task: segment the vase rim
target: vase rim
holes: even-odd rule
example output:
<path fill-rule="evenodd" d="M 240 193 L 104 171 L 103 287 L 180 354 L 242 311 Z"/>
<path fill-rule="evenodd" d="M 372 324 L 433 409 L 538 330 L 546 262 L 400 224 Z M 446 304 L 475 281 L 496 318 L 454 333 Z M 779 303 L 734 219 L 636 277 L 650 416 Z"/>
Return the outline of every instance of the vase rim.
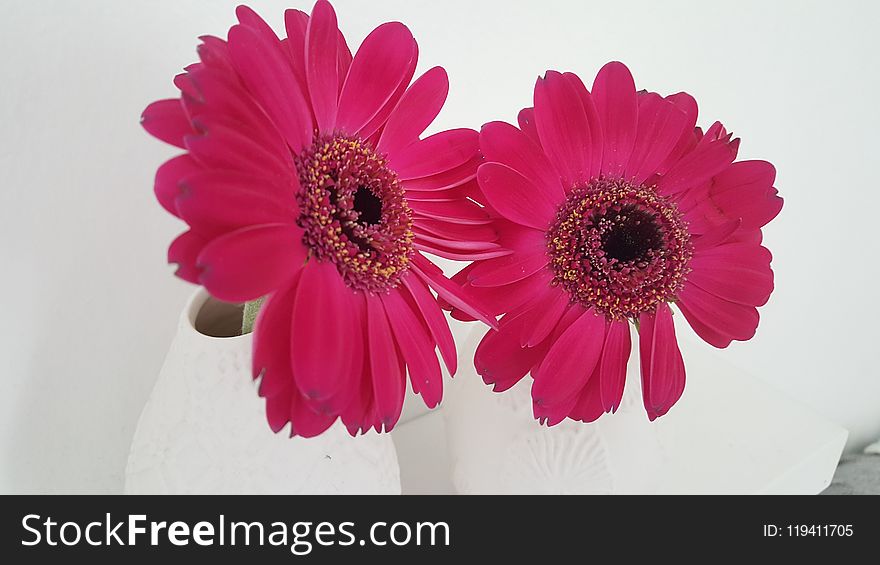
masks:
<path fill-rule="evenodd" d="M 252 334 L 240 335 L 213 335 L 204 331 L 199 328 L 199 317 L 207 304 L 212 303 L 218 306 L 227 306 L 233 308 L 240 308 L 241 305 L 227 303 L 217 300 L 210 295 L 204 287 L 199 287 L 190 297 L 181 315 L 180 324 L 181 328 L 203 339 L 221 341 L 228 343 L 247 340 L 251 339 Z"/>

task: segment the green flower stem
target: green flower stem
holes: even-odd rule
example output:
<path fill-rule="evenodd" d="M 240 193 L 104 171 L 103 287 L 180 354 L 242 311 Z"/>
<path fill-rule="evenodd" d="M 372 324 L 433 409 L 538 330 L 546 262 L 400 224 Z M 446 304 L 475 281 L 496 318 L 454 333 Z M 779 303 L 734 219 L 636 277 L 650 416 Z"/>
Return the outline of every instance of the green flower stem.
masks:
<path fill-rule="evenodd" d="M 253 332 L 258 313 L 266 298 L 261 298 L 259 299 L 245 303 L 243 310 L 242 329 L 242 335 L 246 335 Z"/>

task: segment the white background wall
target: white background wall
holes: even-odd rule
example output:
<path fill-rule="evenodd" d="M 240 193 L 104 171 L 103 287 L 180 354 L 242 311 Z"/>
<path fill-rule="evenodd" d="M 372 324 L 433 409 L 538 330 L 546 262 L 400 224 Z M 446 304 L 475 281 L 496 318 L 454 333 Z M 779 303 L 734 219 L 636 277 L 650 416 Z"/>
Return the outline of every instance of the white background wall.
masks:
<path fill-rule="evenodd" d="M 766 232 L 766 242 L 776 256 L 777 292 L 763 312 L 757 339 L 720 353 L 725 359 L 767 381 L 851 430 L 851 449 L 880 434 L 880 377 L 877 366 L 880 200 L 877 173 L 880 121 L 880 40 L 874 29 L 880 16 L 877 2 L 802 2 L 608 1 L 336 0 L 340 23 L 354 46 L 378 23 L 396 18 L 407 23 L 420 41 L 422 69 L 441 63 L 449 71 L 453 91 L 436 127 L 478 126 L 491 119 L 511 119 L 530 99 L 535 78 L 547 68 L 576 71 L 589 83 L 602 63 L 616 58 L 630 65 L 639 87 L 669 93 L 685 89 L 699 99 L 704 124 L 719 118 L 743 139 L 741 157 L 770 159 L 779 169 L 777 186 L 787 201 L 782 215 Z M 207 33 L 223 35 L 233 21 L 234 1 L 3 0 L 0 40 L 0 299 L 0 492 L 119 492 L 128 444 L 190 288 L 174 278 L 164 262 L 166 246 L 181 227 L 154 202 L 151 190 L 154 169 L 175 151 L 148 137 L 137 124 L 141 109 L 152 100 L 173 95 L 172 76 L 195 59 L 196 36 Z M 311 10 L 311 0 L 254 1 L 252 5 L 279 29 L 286 5 Z"/>

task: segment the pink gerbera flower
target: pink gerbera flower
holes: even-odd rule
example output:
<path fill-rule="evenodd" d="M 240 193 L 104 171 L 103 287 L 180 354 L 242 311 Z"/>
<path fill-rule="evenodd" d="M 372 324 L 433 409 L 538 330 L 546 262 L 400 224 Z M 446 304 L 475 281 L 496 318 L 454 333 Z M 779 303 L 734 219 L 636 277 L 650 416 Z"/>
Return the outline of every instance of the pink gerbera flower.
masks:
<path fill-rule="evenodd" d="M 498 121 L 483 126 L 479 141 L 487 162 L 479 167 L 478 180 L 488 206 L 496 214 L 501 246 L 514 250 L 512 255 L 475 262 L 456 277 L 472 295 L 491 303 L 495 313 L 504 313 L 499 330 L 486 333 L 474 359 L 479 374 L 500 393 L 531 372 L 534 416 L 552 426 L 567 417 L 589 423 L 620 405 L 631 344 L 629 322 L 638 328 L 644 406 L 651 421 L 665 414 L 683 394 L 686 370 L 676 341 L 671 304 L 675 305 L 702 339 L 719 348 L 754 336 L 759 318 L 756 307 L 766 303 L 773 289 L 770 252 L 762 246 L 761 228 L 779 213 L 782 202 L 773 186 L 776 171 L 765 161 L 735 161 L 739 143 L 717 122 L 705 132 L 696 127 L 697 106 L 692 96 L 682 93 L 665 98 L 653 92 L 637 92 L 627 67 L 613 62 L 601 69 L 590 92 L 575 74 L 550 72 L 536 82 L 533 107 L 520 112 L 518 128 Z"/>
<path fill-rule="evenodd" d="M 495 320 L 461 298 L 461 290 L 420 252 L 425 251 L 455 259 L 497 256 L 502 253 L 490 234 L 488 214 L 467 198 L 476 188 L 478 132 L 462 128 L 419 139 L 444 104 L 449 84 L 443 68 L 432 68 L 410 85 L 419 55 L 415 39 L 402 23 L 387 23 L 372 31 L 352 58 L 328 1 L 316 3 L 311 16 L 295 9 L 285 12 L 286 39 L 280 39 L 250 8 L 240 7 L 227 41 L 206 36 L 198 49 L 200 60 L 175 79 L 181 98 L 155 102 L 144 111 L 143 124 L 149 133 L 188 152 L 165 163 L 157 172 L 156 195 L 166 209 L 186 222 L 190 229 L 170 245 L 169 260 L 179 265 L 179 277 L 205 286 L 212 295 L 224 301 L 245 302 L 267 297 L 254 329 L 253 377 L 262 376 L 259 393 L 266 398 L 268 423 L 276 433 L 291 421 L 291 435 L 316 436 L 340 417 L 353 435 L 371 429 L 390 431 L 400 416 L 408 371 L 413 389 L 433 408 L 442 398 L 442 378 L 435 347 L 452 374 L 457 368 L 453 338 L 431 288 L 447 301 L 492 325 Z"/>

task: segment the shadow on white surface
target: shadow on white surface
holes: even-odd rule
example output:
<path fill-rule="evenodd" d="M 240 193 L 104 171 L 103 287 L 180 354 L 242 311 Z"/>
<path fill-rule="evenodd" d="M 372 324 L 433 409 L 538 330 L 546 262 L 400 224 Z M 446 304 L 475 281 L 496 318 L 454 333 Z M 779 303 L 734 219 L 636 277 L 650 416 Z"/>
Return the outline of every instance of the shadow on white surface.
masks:
<path fill-rule="evenodd" d="M 767 384 L 733 367 L 690 336 L 680 339 L 690 378 L 682 400 L 665 416 L 654 423 L 662 457 L 650 468 L 610 469 L 621 476 L 642 473 L 656 473 L 656 482 L 648 487 L 658 494 L 819 494 L 830 484 L 847 438 L 847 431 Z M 539 430 L 537 422 L 532 421 L 528 410 L 511 412 L 510 397 L 496 394 L 483 384 L 469 364 L 463 364 L 454 382 L 449 382 L 446 403 L 441 409 L 401 424 L 394 433 L 401 473 L 403 494 L 442 494 L 456 492 L 453 479 L 465 481 L 471 493 L 526 492 L 523 483 L 508 485 L 497 479 L 506 475 L 503 466 L 512 460 L 505 454 L 515 446 L 506 428 L 516 426 L 530 433 Z M 466 432 L 468 446 L 458 446 L 446 434 L 454 430 L 444 418 L 444 410 Z M 542 434 L 563 434 L 571 427 L 595 425 L 569 422 L 553 429 L 541 429 Z M 477 343 L 472 334 L 463 353 L 468 356 Z M 625 442 L 627 438 L 619 435 L 606 437 L 605 442 Z M 647 492 L 643 483 L 626 481 L 640 492 Z M 464 448 L 475 451 L 473 457 L 455 451 Z M 606 414 L 600 422 L 620 416 Z M 452 403 L 466 403 L 466 411 Z M 477 327 L 473 333 L 478 337 L 483 331 Z"/>

